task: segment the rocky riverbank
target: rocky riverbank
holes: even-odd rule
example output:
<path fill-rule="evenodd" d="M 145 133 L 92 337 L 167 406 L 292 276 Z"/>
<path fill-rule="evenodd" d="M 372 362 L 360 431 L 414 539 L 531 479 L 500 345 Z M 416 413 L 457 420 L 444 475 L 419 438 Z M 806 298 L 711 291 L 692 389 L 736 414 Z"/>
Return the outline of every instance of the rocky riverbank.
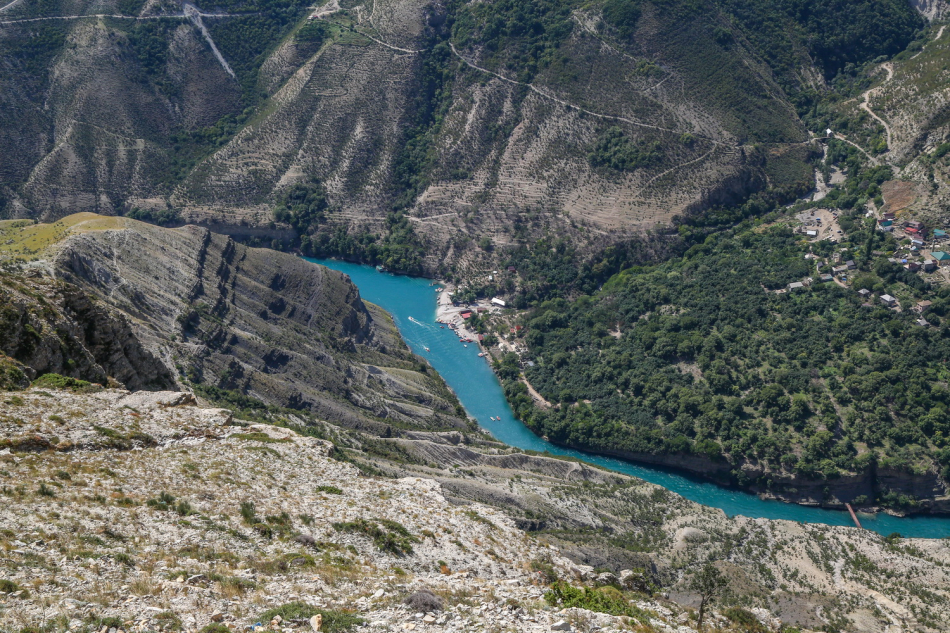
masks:
<path fill-rule="evenodd" d="M 579 446 L 561 442 L 556 438 L 549 438 L 553 443 L 597 454 L 621 458 L 632 462 L 654 465 L 681 471 L 710 480 L 715 483 L 755 493 L 763 497 L 801 505 L 843 510 L 850 504 L 857 510 L 866 513 L 887 512 L 896 516 L 908 516 L 916 514 L 950 514 L 950 496 L 935 471 L 918 475 L 914 475 L 889 469 L 870 468 L 862 473 L 848 473 L 825 479 L 810 479 L 788 471 L 777 472 L 760 463 L 742 462 L 735 464 L 701 455 L 685 454 L 659 454 L 622 451 L 584 445 Z M 903 495 L 908 501 L 904 507 L 881 507 L 874 502 L 885 494 Z"/>

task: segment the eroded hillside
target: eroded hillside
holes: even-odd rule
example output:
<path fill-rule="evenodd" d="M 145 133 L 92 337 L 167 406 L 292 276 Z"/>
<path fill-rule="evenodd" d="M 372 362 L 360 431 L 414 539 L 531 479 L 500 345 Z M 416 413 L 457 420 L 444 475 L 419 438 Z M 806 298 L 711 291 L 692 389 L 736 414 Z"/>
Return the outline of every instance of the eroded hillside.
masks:
<path fill-rule="evenodd" d="M 854 144 L 872 164 L 890 167 L 895 181 L 885 193 L 884 199 L 890 211 L 906 216 L 920 217 L 931 224 L 942 224 L 947 220 L 946 205 L 950 197 L 946 156 L 950 148 L 950 91 L 947 87 L 947 57 L 950 52 L 950 37 L 945 24 L 935 23 L 905 51 L 891 60 L 868 65 L 858 77 L 865 87 L 850 98 L 834 105 L 825 121 L 834 128 L 836 136 Z M 929 7 L 934 11 L 945 12 L 947 4 L 935 3 Z"/>
<path fill-rule="evenodd" d="M 136 208 L 154 216 L 174 208 L 173 217 L 261 237 L 288 237 L 270 225 L 273 211 L 294 187 L 317 183 L 329 193 L 328 211 L 294 226 L 315 252 L 373 259 L 366 246 L 393 234 L 413 255 L 383 258 L 401 269 L 435 271 L 443 263 L 491 259 L 490 251 L 556 232 L 582 245 L 601 244 L 669 225 L 673 216 L 735 201 L 763 187 L 788 195 L 810 188 L 813 145 L 794 105 L 801 91 L 826 89 L 826 79 L 848 64 L 898 52 L 922 21 L 907 4 L 884 0 L 864 4 L 841 0 L 809 15 L 793 0 L 774 5 L 747 1 L 582 2 L 551 0 L 536 3 L 388 0 L 329 2 L 312 11 L 291 0 L 236 0 L 224 3 L 8 3 L 0 14 L 0 45 L 4 53 L 0 148 L 13 159 L 0 168 L 5 214 L 53 219 L 81 210 L 117 215 Z M 838 10 L 858 12 L 848 30 L 839 27 Z"/>
<path fill-rule="evenodd" d="M 52 224 L 8 221 L 1 228 L 6 242 L 0 250 L 11 271 L 2 280 L 26 309 L 18 312 L 16 300 L 5 318 L 18 327 L 5 328 L 2 350 L 37 373 L 55 372 L 102 383 L 108 376 L 136 387 L 187 383 L 210 398 L 230 400 L 265 414 L 269 407 L 296 409 L 346 426 L 364 428 L 384 435 L 399 427 L 451 428 L 467 426 L 453 393 L 402 342 L 390 317 L 377 307 L 364 304 L 355 286 L 343 275 L 286 254 L 249 248 L 195 226 L 166 229 L 128 219 L 78 214 Z M 61 317 L 42 308 L 48 302 L 67 316 Z"/>

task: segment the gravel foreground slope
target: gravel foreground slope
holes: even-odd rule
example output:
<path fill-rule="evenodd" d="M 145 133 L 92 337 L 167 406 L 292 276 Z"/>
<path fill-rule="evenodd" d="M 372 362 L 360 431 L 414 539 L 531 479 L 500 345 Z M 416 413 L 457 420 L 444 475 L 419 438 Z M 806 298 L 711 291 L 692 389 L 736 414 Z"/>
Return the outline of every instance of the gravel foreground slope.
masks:
<path fill-rule="evenodd" d="M 331 458 L 332 444 L 269 425 L 237 426 L 225 409 L 198 409 L 189 393 L 107 390 L 86 394 L 35 389 L 0 394 L 0 482 L 4 495 L 0 515 L 0 631 L 119 631 L 198 630 L 216 622 L 238 632 L 255 626 L 284 631 L 313 629 L 307 615 L 323 610 L 324 630 L 343 630 L 347 625 L 364 630 L 546 631 L 559 626 L 577 630 L 684 627 L 674 619 L 683 610 L 646 599 L 629 606 L 640 620 L 547 605 L 543 580 L 555 575 L 578 584 L 592 569 L 571 563 L 554 548 L 527 535 L 499 510 L 479 504 L 454 505 L 446 500 L 438 483 L 422 478 L 385 479 L 362 476 L 358 468 Z M 407 605 L 404 599 L 423 588 L 433 591 L 435 602 Z M 283 609 L 286 619 L 272 619 L 266 611 L 289 603 L 304 603 Z"/>

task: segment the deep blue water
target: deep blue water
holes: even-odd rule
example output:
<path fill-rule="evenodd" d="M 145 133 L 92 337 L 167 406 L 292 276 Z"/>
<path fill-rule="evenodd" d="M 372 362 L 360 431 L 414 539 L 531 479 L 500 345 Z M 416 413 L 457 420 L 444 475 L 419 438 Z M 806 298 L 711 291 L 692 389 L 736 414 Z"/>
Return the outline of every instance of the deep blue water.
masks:
<path fill-rule="evenodd" d="M 500 384 L 485 359 L 477 356 L 479 350 L 476 344 L 462 345 L 451 329 L 442 329 L 435 321 L 437 294 L 430 280 L 378 272 L 372 267 L 331 260 L 309 260 L 348 274 L 358 287 L 363 298 L 382 307 L 391 313 L 399 330 L 412 350 L 427 359 L 455 392 L 468 413 L 500 441 L 519 448 L 569 456 L 657 484 L 698 503 L 722 509 L 729 516 L 741 515 L 757 518 L 781 519 L 835 525 L 854 525 L 847 512 L 808 507 L 761 499 L 755 495 L 729 489 L 671 472 L 618 459 L 593 455 L 556 446 L 537 437 L 515 418 L 504 397 Z M 898 532 L 907 537 L 937 538 L 950 536 L 950 518 L 921 517 L 899 518 L 881 513 L 875 516 L 859 515 L 863 526 L 885 535 Z M 500 422 L 490 419 L 501 416 Z"/>

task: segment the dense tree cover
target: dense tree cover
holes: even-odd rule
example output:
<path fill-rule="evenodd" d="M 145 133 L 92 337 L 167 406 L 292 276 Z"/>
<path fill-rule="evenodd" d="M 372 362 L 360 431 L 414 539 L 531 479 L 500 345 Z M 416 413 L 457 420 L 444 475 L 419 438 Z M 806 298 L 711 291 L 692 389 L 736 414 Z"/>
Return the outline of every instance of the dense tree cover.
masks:
<path fill-rule="evenodd" d="M 381 235 L 365 231 L 351 232 L 344 226 L 327 224 L 332 214 L 340 209 L 331 204 L 322 183 L 314 179 L 308 182 L 295 184 L 284 193 L 280 202 L 274 211 L 274 220 L 288 224 L 297 232 L 298 240 L 296 244 L 305 255 L 316 257 L 341 257 L 347 259 L 383 265 L 392 270 L 410 273 L 420 273 L 422 268 L 422 248 L 412 228 L 410 221 L 401 212 L 392 212 L 387 217 L 386 225 L 387 231 Z"/>
<path fill-rule="evenodd" d="M 380 234 L 363 231 L 349 231 L 346 226 L 327 222 L 339 208 L 331 204 L 321 182 L 313 178 L 308 182 L 295 184 L 284 192 L 280 202 L 274 211 L 274 220 L 291 225 L 298 235 L 296 245 L 305 255 L 315 257 L 341 257 L 346 259 L 382 265 L 392 270 L 417 274 L 422 272 L 423 249 L 408 218 L 399 211 L 390 212 L 386 220 L 386 233 Z"/>
<path fill-rule="evenodd" d="M 629 0 L 608 0 L 603 5 L 602 15 L 605 22 L 617 30 L 621 37 L 628 38 L 632 37 L 637 24 L 641 15 L 641 9 L 639 1 Z"/>
<path fill-rule="evenodd" d="M 511 297 L 513 307 L 521 309 L 536 305 L 547 299 L 574 296 L 579 293 L 593 293 L 615 273 L 635 265 L 653 262 L 682 253 L 688 244 L 683 240 L 671 235 L 651 235 L 639 238 L 635 238 L 606 247 L 590 255 L 580 253 L 566 238 L 544 238 L 530 245 L 526 244 L 507 250 L 502 260 L 503 267 L 514 266 L 520 279 L 517 290 Z M 511 292 L 507 285 L 508 278 L 501 277 L 494 285 L 487 286 L 477 295 L 485 296 L 498 291 Z"/>
<path fill-rule="evenodd" d="M 182 218 L 178 209 L 154 209 L 133 207 L 125 216 L 129 218 L 161 226 L 168 226 L 182 223 Z"/>
<path fill-rule="evenodd" d="M 589 448 L 659 454 L 697 454 L 735 465 L 747 460 L 815 479 L 865 469 L 873 462 L 905 470 L 926 469 L 933 458 L 950 467 L 950 369 L 950 289 L 933 290 L 902 275 L 906 272 L 881 258 L 863 260 L 862 242 L 871 231 L 856 233 L 850 256 L 862 263 L 862 274 L 878 289 L 902 298 L 903 313 L 875 305 L 867 308 L 855 290 L 828 283 L 781 295 L 765 290 L 816 275 L 812 262 L 803 258 L 809 248 L 783 224 L 764 229 L 748 221 L 731 231 L 711 236 L 678 259 L 658 266 L 633 267 L 613 277 L 600 292 L 571 301 L 556 299 L 542 303 L 524 317 L 528 381 L 556 407 L 545 411 L 534 407 L 518 377 L 518 358 L 511 354 L 498 365 L 507 394 L 518 414 L 532 429 L 562 443 Z M 920 328 L 910 307 L 924 296 L 935 303 L 927 318 L 936 327 Z"/>
<path fill-rule="evenodd" d="M 206 24 L 217 46 L 237 76 L 242 88 L 245 105 L 255 105 L 263 96 L 258 86 L 258 72 L 267 55 L 297 22 L 304 14 L 310 5 L 302 0 L 224 0 L 214 2 L 217 8 L 222 8 L 234 13 L 246 13 L 242 16 L 221 19 L 205 18 Z"/>
<path fill-rule="evenodd" d="M 618 171 L 627 171 L 655 164 L 660 158 L 660 146 L 658 142 L 638 144 L 628 138 L 620 127 L 612 126 L 601 134 L 594 145 L 592 152 L 588 156 L 588 161 L 595 167 L 605 167 Z"/>
<path fill-rule="evenodd" d="M 283 194 L 281 202 L 275 210 L 274 215 L 275 220 L 289 224 L 301 235 L 312 234 L 315 230 L 326 218 L 326 214 L 330 207 L 325 190 L 320 182 L 315 179 L 307 183 L 299 183 L 292 186 Z"/>
<path fill-rule="evenodd" d="M 427 46 L 422 58 L 415 99 L 403 132 L 400 145 L 402 149 L 395 157 L 392 171 L 394 188 L 397 193 L 395 205 L 398 210 L 410 206 L 427 185 L 433 168 L 438 160 L 432 143 L 440 132 L 443 118 L 450 104 L 457 61 L 453 57 L 448 41 L 452 20 L 450 18 L 438 28 L 429 30 L 426 37 Z"/>
<path fill-rule="evenodd" d="M 153 83 L 166 95 L 177 94 L 175 83 L 170 80 L 165 71 L 169 53 L 169 38 L 171 34 L 181 23 L 176 21 L 164 20 L 144 20 L 136 23 L 128 33 L 128 43 L 141 71 L 137 79 L 143 83 Z"/>
<path fill-rule="evenodd" d="M 395 211 L 387 214 L 386 231 L 383 235 L 366 231 L 350 231 L 343 225 L 329 226 L 314 231 L 309 235 L 301 235 L 301 249 L 305 255 L 316 257 L 340 257 L 348 260 L 365 262 L 376 265 L 382 265 L 391 270 L 413 274 L 421 274 L 424 250 L 407 217 L 400 212 Z"/>
<path fill-rule="evenodd" d="M 913 39 L 916 31 L 923 26 L 923 19 L 910 3 L 903 0 L 717 0 L 725 11 L 732 16 L 759 53 L 772 67 L 786 88 L 797 88 L 800 57 L 798 53 L 803 47 L 829 79 L 850 65 L 859 65 L 883 55 L 893 55 L 904 49 Z"/>
<path fill-rule="evenodd" d="M 464 49 L 474 44 L 484 48 L 486 64 L 510 71 L 520 81 L 529 82 L 539 70 L 552 64 L 562 63 L 562 54 L 559 48 L 564 39 L 570 35 L 575 25 L 571 17 L 572 11 L 578 3 L 573 0 L 535 0 L 531 2 L 523 2 L 519 0 L 498 0 L 490 3 L 467 3 L 457 8 L 453 30 L 453 42 Z"/>
<path fill-rule="evenodd" d="M 330 39 L 332 32 L 326 22 L 314 20 L 308 22 L 294 33 L 294 41 L 302 57 L 309 57 L 318 51 L 326 40 Z"/>
<path fill-rule="evenodd" d="M 146 2 L 145 0 L 118 0 L 116 7 L 117 11 L 122 14 L 132 16 L 137 16 L 145 6 Z"/>
<path fill-rule="evenodd" d="M 67 30 L 60 24 L 39 22 L 24 29 L 17 30 L 5 35 L 0 45 L 0 54 L 5 62 L 0 65 L 0 77 L 23 73 L 36 77 L 47 77 L 50 62 L 62 49 L 66 41 Z"/>

